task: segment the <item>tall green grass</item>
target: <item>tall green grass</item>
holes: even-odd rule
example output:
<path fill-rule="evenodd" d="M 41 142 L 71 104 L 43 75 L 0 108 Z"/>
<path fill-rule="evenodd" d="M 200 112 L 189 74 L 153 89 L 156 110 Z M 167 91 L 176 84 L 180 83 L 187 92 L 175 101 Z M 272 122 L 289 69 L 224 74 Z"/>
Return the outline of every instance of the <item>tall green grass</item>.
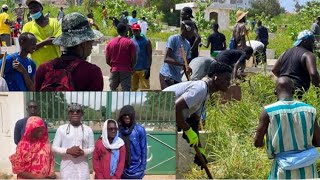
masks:
<path fill-rule="evenodd" d="M 242 90 L 242 100 L 229 102 L 226 104 L 219 104 L 216 97 L 212 97 L 207 105 L 207 111 L 206 130 L 209 134 L 206 143 L 205 148 L 208 155 L 209 162 L 208 166 L 214 178 L 243 179 L 266 179 L 271 168 L 272 160 L 267 159 L 266 148 L 255 148 L 253 145 L 253 140 L 258 123 L 259 117 L 262 107 L 271 103 L 276 102 L 276 97 L 273 93 L 275 85 L 273 76 L 265 76 L 261 74 L 248 76 L 246 83 L 241 84 Z M 316 90 L 313 86 L 304 97 L 303 101 L 308 103 L 316 107 L 319 112 L 320 109 L 320 104 L 316 95 Z M 190 173 L 185 174 L 183 178 L 207 178 L 205 172 L 200 170 L 194 166 Z"/>

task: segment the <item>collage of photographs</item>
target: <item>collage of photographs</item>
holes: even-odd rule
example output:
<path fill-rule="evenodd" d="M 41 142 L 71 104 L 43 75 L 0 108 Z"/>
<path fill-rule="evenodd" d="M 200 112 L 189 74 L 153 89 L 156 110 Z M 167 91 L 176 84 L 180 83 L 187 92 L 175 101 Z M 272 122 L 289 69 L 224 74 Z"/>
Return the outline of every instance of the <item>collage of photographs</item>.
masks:
<path fill-rule="evenodd" d="M 320 106 L 320 0 L 254 0 L 171 0 L 111 0 L 0 0 L 0 146 L 0 179 L 308 179 L 319 178 L 320 168 L 319 152 L 320 140 L 319 116 Z"/>

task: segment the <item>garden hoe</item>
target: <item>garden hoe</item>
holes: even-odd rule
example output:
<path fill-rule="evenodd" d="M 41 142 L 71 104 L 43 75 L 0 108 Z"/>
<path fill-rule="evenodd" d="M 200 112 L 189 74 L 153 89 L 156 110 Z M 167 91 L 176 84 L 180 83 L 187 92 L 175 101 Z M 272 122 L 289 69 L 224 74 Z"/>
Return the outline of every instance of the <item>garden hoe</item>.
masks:
<path fill-rule="evenodd" d="M 187 63 L 186 55 L 183 45 L 181 45 L 181 54 L 183 58 L 184 62 L 185 69 L 184 72 L 188 81 L 190 81 L 190 74 L 187 73 L 186 70 L 188 66 L 188 61 Z"/>
<path fill-rule="evenodd" d="M 252 54 L 253 62 L 254 67 L 257 67 L 257 64 L 254 54 Z M 252 48 L 252 46 L 249 38 L 248 33 L 246 33 L 250 47 Z"/>
<path fill-rule="evenodd" d="M 200 151 L 199 152 L 199 148 L 196 146 L 194 146 L 195 152 L 196 150 L 196 155 L 197 155 L 201 163 L 201 165 L 205 170 L 208 177 L 208 179 L 213 179 L 213 178 L 207 166 L 207 164 L 206 164 L 204 159 Z"/>
<path fill-rule="evenodd" d="M 186 58 L 186 54 L 184 49 L 182 44 L 181 46 L 181 54 L 183 58 L 184 62 L 185 69 L 188 67 L 188 62 Z M 184 70 L 184 72 L 188 81 L 192 80 L 191 79 L 190 76 L 191 75 L 187 73 L 186 70 Z M 199 123 L 200 130 L 201 129 L 202 130 L 203 129 L 203 125 L 201 120 Z"/>
<path fill-rule="evenodd" d="M 208 168 L 206 162 L 205 164 L 205 160 L 204 160 L 202 155 L 197 146 L 194 146 L 194 148 L 196 152 L 196 154 L 199 159 L 201 163 L 201 166 L 204 168 L 209 179 L 213 179 L 213 178 Z M 181 50 L 182 56 L 184 61 L 185 69 L 188 67 L 188 63 L 186 58 L 186 54 L 184 50 L 183 46 L 181 46 Z M 190 74 L 187 73 L 186 70 L 184 71 L 188 81 L 190 80 Z M 200 127 L 203 127 L 201 121 L 198 123 L 200 123 Z"/>

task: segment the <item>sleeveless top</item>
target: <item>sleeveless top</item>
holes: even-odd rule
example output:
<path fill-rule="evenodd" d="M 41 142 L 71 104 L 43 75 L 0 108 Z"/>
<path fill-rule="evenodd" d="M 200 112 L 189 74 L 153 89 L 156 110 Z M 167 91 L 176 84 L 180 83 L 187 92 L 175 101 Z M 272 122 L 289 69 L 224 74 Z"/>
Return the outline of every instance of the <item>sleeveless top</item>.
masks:
<path fill-rule="evenodd" d="M 308 52 L 308 50 L 304 48 L 300 47 L 294 47 L 286 51 L 282 58 L 281 63 L 280 76 L 286 76 L 290 77 L 293 81 L 296 89 L 299 89 L 304 88 L 305 91 L 309 89 L 310 85 L 310 77 L 305 63 L 302 63 L 302 57 L 304 53 Z"/>

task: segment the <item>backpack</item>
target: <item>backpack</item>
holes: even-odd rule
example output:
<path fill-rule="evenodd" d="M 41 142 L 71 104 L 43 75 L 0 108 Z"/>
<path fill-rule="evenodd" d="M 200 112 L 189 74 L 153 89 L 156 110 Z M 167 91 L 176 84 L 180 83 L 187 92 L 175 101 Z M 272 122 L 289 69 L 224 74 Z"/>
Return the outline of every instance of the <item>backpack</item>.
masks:
<path fill-rule="evenodd" d="M 232 35 L 232 39 L 231 37 L 229 44 L 229 49 L 236 49 L 236 45 L 234 37 Z"/>
<path fill-rule="evenodd" d="M 239 33 L 237 29 L 238 28 L 238 24 L 236 24 L 236 25 L 233 29 L 232 36 L 229 43 L 229 49 L 236 49 L 237 47 L 237 45 L 239 41 Z"/>
<path fill-rule="evenodd" d="M 76 59 L 78 60 L 74 60 L 66 67 L 59 67 L 61 64 L 62 59 L 56 59 L 52 61 L 54 62 L 49 63 L 47 67 L 47 72 L 45 75 L 44 80 L 40 89 L 40 91 L 74 91 L 75 89 L 72 79 L 71 72 L 72 74 L 73 70 L 84 60 Z"/>

